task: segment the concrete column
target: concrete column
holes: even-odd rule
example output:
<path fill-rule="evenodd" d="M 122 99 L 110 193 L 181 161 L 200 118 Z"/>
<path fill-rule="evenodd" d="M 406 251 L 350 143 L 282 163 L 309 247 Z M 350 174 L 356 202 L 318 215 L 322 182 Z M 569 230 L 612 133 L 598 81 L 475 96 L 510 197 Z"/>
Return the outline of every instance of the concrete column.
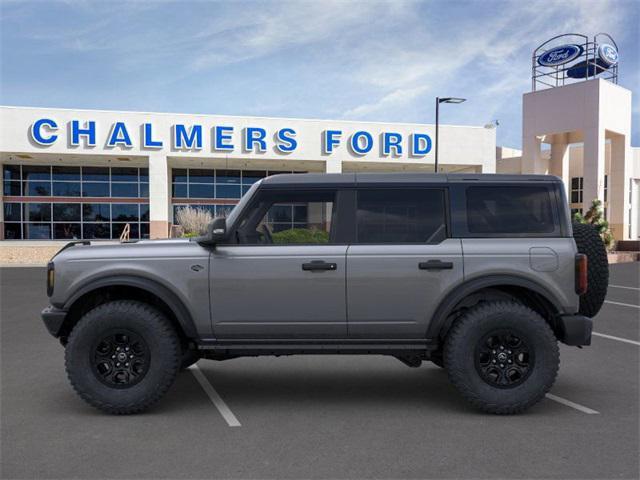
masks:
<path fill-rule="evenodd" d="M 543 164 L 541 152 L 541 141 L 539 137 L 534 135 L 529 135 L 524 137 L 523 142 L 522 169 L 522 173 L 527 174 L 534 174 L 545 173 L 545 167 Z"/>
<path fill-rule="evenodd" d="M 325 163 L 325 173 L 342 173 L 342 161 L 338 159 L 328 158 Z"/>
<path fill-rule="evenodd" d="M 167 238 L 169 235 L 170 184 L 170 172 L 166 155 L 161 153 L 149 154 L 149 189 L 150 211 L 150 238 Z"/>
<path fill-rule="evenodd" d="M 632 165 L 632 153 L 630 148 L 629 137 L 625 135 L 616 135 L 612 137 L 611 146 L 611 152 L 608 191 L 609 215 L 610 227 L 613 235 L 616 240 L 629 239 L 629 211 L 631 207 L 630 200 L 630 183 L 629 178 Z"/>
<path fill-rule="evenodd" d="M 555 136 L 554 141 L 551 146 L 551 154 L 549 166 L 549 173 L 559 177 L 564 181 L 566 191 L 570 192 L 570 186 L 569 169 L 570 165 L 568 141 L 567 134 L 560 134 Z"/>
<path fill-rule="evenodd" d="M 605 164 L 605 131 L 598 126 L 584 130 L 584 137 L 583 164 L 583 176 L 584 180 L 583 189 L 583 208 L 586 212 L 590 207 L 593 200 L 598 199 L 604 203 L 604 186 Z"/>

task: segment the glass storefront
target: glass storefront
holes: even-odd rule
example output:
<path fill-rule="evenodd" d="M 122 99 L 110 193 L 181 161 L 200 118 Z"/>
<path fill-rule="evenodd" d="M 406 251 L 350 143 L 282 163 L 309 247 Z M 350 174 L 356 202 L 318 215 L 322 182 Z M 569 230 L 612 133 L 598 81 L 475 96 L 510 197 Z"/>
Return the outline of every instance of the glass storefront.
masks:
<path fill-rule="evenodd" d="M 240 199 L 254 183 L 266 176 L 285 173 L 303 173 L 305 172 L 256 170 L 237 170 L 193 168 L 172 168 L 171 191 L 173 207 L 174 224 L 178 209 L 188 206 L 209 211 L 212 216 L 226 216 Z"/>
<path fill-rule="evenodd" d="M 148 169 L 133 167 L 91 167 L 16 165 L 3 165 L 4 221 L 5 239 L 118 239 L 126 225 L 130 224 L 130 239 L 149 238 Z"/>

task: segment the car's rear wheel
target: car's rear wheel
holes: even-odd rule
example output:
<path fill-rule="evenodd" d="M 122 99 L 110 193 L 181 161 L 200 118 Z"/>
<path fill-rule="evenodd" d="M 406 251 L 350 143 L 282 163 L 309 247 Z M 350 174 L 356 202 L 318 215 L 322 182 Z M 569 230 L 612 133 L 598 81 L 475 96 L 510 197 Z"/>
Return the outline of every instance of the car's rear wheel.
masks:
<path fill-rule="evenodd" d="M 559 366 L 559 353 L 557 341 L 550 327 L 540 315 L 522 304 L 512 301 L 487 302 L 470 309 L 454 324 L 446 339 L 444 354 L 444 364 L 451 382 L 472 405 L 486 412 L 498 414 L 512 414 L 522 412 L 542 399 L 554 383 Z"/>
<path fill-rule="evenodd" d="M 181 352 L 179 339 L 172 325 L 161 312 L 147 304 L 135 301 L 125 300 L 105 303 L 86 313 L 75 326 L 70 334 L 65 353 L 65 361 L 68 376 L 73 387 L 80 397 L 93 406 L 111 414 L 128 414 L 142 412 L 158 401 L 173 383 L 180 366 Z"/>

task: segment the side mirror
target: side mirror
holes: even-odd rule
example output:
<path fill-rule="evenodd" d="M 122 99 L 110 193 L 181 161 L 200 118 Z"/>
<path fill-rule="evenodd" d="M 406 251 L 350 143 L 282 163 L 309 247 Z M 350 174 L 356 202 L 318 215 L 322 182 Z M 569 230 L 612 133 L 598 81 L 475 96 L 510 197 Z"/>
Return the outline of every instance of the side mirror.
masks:
<path fill-rule="evenodd" d="M 214 245 L 218 243 L 222 243 L 226 238 L 226 219 L 223 217 L 217 217 L 208 225 L 208 232 L 206 236 L 201 239 L 200 243 L 208 245 Z"/>

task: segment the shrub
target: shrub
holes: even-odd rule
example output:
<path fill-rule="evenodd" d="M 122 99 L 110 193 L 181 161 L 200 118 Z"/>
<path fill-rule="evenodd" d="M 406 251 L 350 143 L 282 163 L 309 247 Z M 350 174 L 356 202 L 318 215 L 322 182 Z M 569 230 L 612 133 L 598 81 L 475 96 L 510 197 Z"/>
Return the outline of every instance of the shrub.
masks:
<path fill-rule="evenodd" d="M 176 215 L 176 221 L 184 230 L 183 237 L 189 237 L 204 235 L 207 231 L 208 225 L 214 219 L 208 210 L 187 206 L 178 209 Z"/>
<path fill-rule="evenodd" d="M 272 234 L 273 244 L 325 244 L 329 242 L 329 233 L 325 231 L 316 229 L 312 229 L 294 228 L 275 233 Z"/>
<path fill-rule="evenodd" d="M 583 216 L 580 212 L 576 212 L 573 217 L 573 221 L 577 223 L 588 224 L 593 225 L 600 235 L 604 243 L 607 250 L 610 251 L 615 247 L 615 242 L 607 221 L 604 217 L 604 214 L 601 201 L 597 199 L 594 199 L 588 211 Z"/>

